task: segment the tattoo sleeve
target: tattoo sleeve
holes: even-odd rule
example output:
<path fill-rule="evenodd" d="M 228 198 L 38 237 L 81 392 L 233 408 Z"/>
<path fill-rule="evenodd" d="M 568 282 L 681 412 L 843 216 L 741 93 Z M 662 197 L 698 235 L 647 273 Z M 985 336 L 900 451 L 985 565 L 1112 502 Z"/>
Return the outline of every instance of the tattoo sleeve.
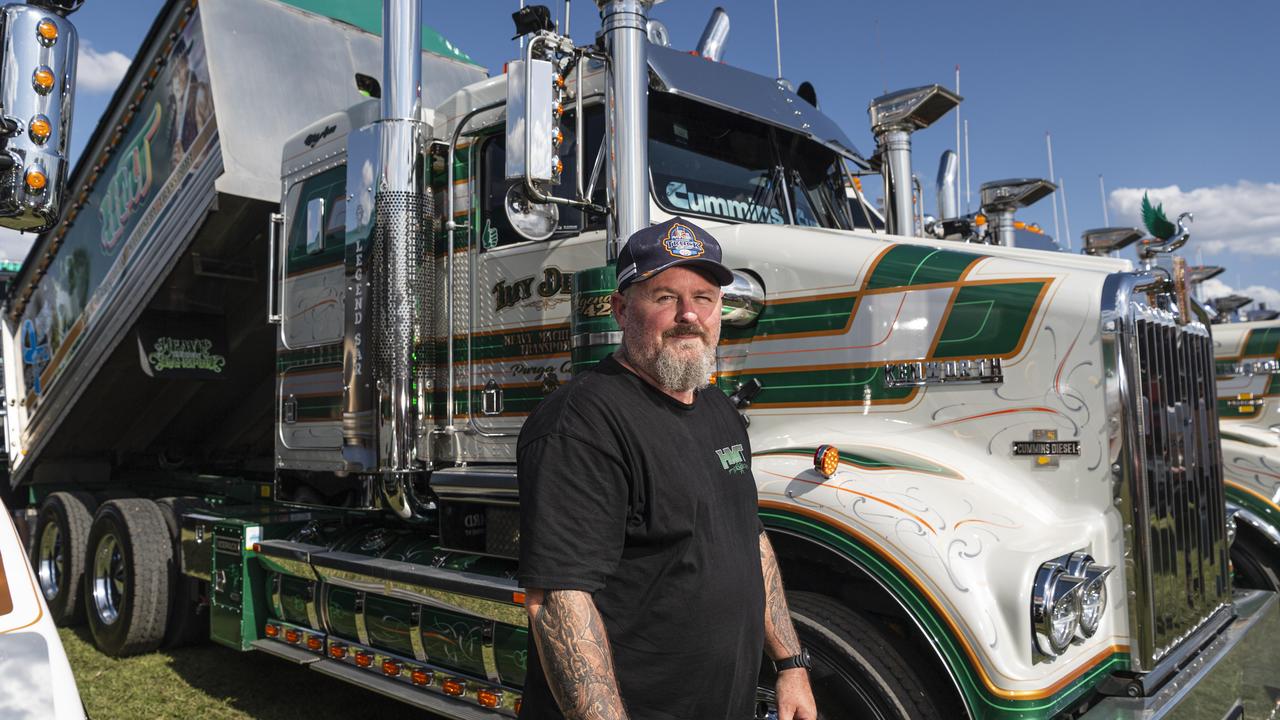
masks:
<path fill-rule="evenodd" d="M 766 533 L 761 532 L 759 536 L 759 546 L 765 594 L 765 651 L 772 658 L 776 660 L 799 654 L 801 647 L 792 623 L 786 601 L 781 576 L 772 547 Z"/>
<path fill-rule="evenodd" d="M 567 720 L 626 720 L 626 714 L 619 691 L 610 647 L 603 621 L 590 595 L 582 591 L 555 590 L 551 591 L 530 591 L 527 602 L 530 624 L 549 686 Z"/>

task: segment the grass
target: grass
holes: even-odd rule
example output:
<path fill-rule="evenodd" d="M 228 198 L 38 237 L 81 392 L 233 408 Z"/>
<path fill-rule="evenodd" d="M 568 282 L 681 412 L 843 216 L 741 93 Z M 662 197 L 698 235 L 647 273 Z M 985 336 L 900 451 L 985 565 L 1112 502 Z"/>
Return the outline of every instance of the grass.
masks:
<path fill-rule="evenodd" d="M 86 711 L 92 720 L 182 719 L 219 720 L 316 720 L 379 717 L 425 720 L 438 720 L 437 716 L 257 651 L 241 653 L 212 643 L 121 659 L 108 657 L 94 647 L 86 627 L 59 629 Z"/>

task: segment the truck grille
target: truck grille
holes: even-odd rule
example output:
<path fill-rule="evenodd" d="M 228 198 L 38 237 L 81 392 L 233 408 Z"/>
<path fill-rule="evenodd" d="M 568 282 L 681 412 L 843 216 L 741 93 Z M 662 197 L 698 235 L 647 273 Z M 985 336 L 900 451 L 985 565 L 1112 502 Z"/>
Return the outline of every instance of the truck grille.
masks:
<path fill-rule="evenodd" d="M 1125 292 L 1107 329 L 1114 330 L 1125 417 L 1124 448 L 1117 461 L 1126 478 L 1121 495 L 1130 523 L 1126 531 L 1130 543 L 1129 588 L 1134 593 L 1130 616 L 1136 669 L 1148 670 L 1210 619 L 1231 598 L 1222 463 L 1219 440 L 1212 341 L 1207 327 L 1198 321 L 1179 324 L 1176 314 L 1139 301 L 1144 296 Z"/>

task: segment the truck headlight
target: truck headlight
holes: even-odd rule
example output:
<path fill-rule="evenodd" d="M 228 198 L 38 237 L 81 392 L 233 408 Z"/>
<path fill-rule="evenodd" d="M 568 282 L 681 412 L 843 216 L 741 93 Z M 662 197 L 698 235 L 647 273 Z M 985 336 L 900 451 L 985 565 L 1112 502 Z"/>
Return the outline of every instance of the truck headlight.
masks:
<path fill-rule="evenodd" d="M 1068 647 L 1079 625 L 1080 615 L 1079 591 L 1085 582 L 1079 578 L 1068 575 L 1064 566 L 1060 562 L 1052 561 L 1042 564 L 1036 575 L 1032 596 L 1031 618 L 1035 648 L 1048 657 L 1057 657 Z"/>
<path fill-rule="evenodd" d="M 1084 640 L 1095 634 L 1105 609 L 1107 600 L 1106 579 L 1114 568 L 1095 564 L 1093 557 L 1081 551 L 1068 556 L 1065 567 L 1067 574 L 1083 581 L 1078 591 L 1080 611 L 1080 617 L 1077 635 Z"/>

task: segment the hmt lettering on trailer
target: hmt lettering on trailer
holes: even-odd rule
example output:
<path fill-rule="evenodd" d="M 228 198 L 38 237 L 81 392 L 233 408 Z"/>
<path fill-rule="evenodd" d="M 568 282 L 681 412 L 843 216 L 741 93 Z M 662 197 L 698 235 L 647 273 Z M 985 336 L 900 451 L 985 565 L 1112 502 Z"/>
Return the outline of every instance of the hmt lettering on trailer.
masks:
<path fill-rule="evenodd" d="M 111 252 L 122 238 L 126 224 L 142 205 L 151 189 L 153 181 L 151 142 L 160 127 L 162 112 L 160 103 L 156 102 L 148 119 L 142 128 L 122 151 L 117 169 L 108 182 L 100 211 L 102 226 L 100 242 L 104 251 Z"/>

